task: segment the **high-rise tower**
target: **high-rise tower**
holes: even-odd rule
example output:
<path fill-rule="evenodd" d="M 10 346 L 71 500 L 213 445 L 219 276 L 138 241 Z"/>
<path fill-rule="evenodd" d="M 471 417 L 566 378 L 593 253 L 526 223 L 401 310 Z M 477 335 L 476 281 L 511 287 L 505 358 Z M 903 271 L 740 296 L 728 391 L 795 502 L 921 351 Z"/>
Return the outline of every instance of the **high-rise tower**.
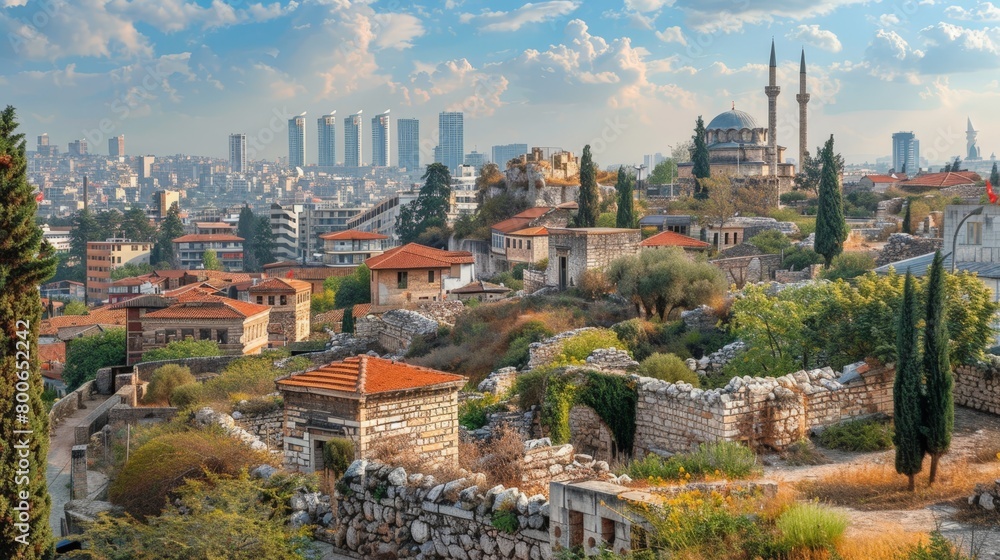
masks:
<path fill-rule="evenodd" d="M 966 160 L 978 160 L 982 159 L 981 156 L 980 149 L 977 145 L 977 136 L 978 132 L 973 127 L 970 117 L 967 117 L 967 132 L 966 130 L 967 141 Z"/>
<path fill-rule="evenodd" d="M 799 105 L 799 154 L 798 165 L 801 170 L 805 160 L 805 155 L 808 151 L 807 136 L 807 105 L 810 99 L 810 95 L 806 92 L 806 83 L 807 79 L 804 48 L 801 55 L 799 85 L 799 92 L 796 96 L 796 100 Z"/>
<path fill-rule="evenodd" d="M 420 149 L 419 144 L 419 119 L 411 118 L 413 119 L 397 119 L 398 146 L 397 148 L 398 166 L 405 169 L 411 174 L 419 170 L 420 165 L 419 162 Z"/>
<path fill-rule="evenodd" d="M 120 157 L 125 155 L 125 139 L 124 134 L 110 138 L 108 141 L 109 149 L 109 157 Z"/>
<path fill-rule="evenodd" d="M 306 111 L 288 121 L 289 155 L 288 164 L 290 168 L 301 167 L 305 167 L 306 155 L 305 119 Z"/>
<path fill-rule="evenodd" d="M 389 109 L 383 113 L 372 118 L 372 159 L 371 164 L 375 166 L 388 167 L 390 163 L 390 122 Z"/>
<path fill-rule="evenodd" d="M 245 173 L 247 170 L 246 166 L 247 162 L 247 145 L 246 134 L 242 133 L 234 133 L 229 135 L 229 164 L 230 172 L 235 173 Z"/>
<path fill-rule="evenodd" d="M 359 110 L 357 113 L 349 116 L 344 119 L 345 147 L 345 154 L 344 165 L 347 167 L 360 167 L 363 161 L 362 142 L 362 111 Z"/>
<path fill-rule="evenodd" d="M 778 159 L 776 135 L 777 110 L 776 101 L 780 91 L 780 87 L 776 85 L 776 61 L 774 40 L 772 39 L 769 68 L 769 85 L 765 87 L 765 93 L 768 98 L 768 156 L 769 174 L 773 176 L 777 176 L 777 169 Z"/>
<path fill-rule="evenodd" d="M 452 173 L 456 174 L 459 168 L 464 162 L 464 114 L 460 112 L 441 112 L 439 116 L 439 134 L 440 162 L 447 166 Z"/>
<path fill-rule="evenodd" d="M 331 113 L 324 115 L 317 119 L 318 139 L 318 165 L 322 167 L 331 167 L 336 165 L 336 120 L 335 115 L 336 111 L 332 111 Z"/>

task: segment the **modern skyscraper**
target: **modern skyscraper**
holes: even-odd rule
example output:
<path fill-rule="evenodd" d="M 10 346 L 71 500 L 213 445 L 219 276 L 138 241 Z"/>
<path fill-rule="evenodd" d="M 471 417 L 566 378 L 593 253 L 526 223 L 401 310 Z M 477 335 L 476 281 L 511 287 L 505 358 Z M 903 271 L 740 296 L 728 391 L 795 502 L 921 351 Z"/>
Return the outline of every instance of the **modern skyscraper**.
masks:
<path fill-rule="evenodd" d="M 247 172 L 246 137 L 245 133 L 234 133 L 229 136 L 229 169 L 231 173 L 243 173 Z"/>
<path fill-rule="evenodd" d="M 893 170 L 898 173 L 905 172 L 911 175 L 915 175 L 919 169 L 919 144 L 912 132 L 897 132 L 892 135 L 892 162 Z"/>
<path fill-rule="evenodd" d="M 464 114 L 460 112 L 441 112 L 439 116 L 439 132 L 440 162 L 447 166 L 452 173 L 456 173 L 459 166 L 464 163 Z"/>
<path fill-rule="evenodd" d="M 344 118 L 345 150 L 344 166 L 348 167 L 360 167 L 363 163 L 362 140 L 362 111 L 359 110 L 357 113 Z"/>
<path fill-rule="evenodd" d="M 109 138 L 108 142 L 109 150 L 109 157 L 120 157 L 125 155 L 125 138 L 123 134 L 115 137 Z"/>
<path fill-rule="evenodd" d="M 306 111 L 288 121 L 289 155 L 288 164 L 290 168 L 301 167 L 305 167 L 306 155 L 305 119 Z"/>
<path fill-rule="evenodd" d="M 514 144 L 498 145 L 492 146 L 492 162 L 497 164 L 501 170 L 506 169 L 506 164 L 511 160 L 520 156 L 528 153 L 528 148 L 527 144 L 523 144 L 514 143 Z"/>
<path fill-rule="evenodd" d="M 780 87 L 776 85 L 776 63 L 775 46 L 772 38 L 769 66 L 769 85 L 765 87 L 765 93 L 768 99 L 768 157 L 769 175 L 776 176 L 778 171 L 778 155 L 776 133 L 777 135 L 777 108 L 776 101 L 780 91 Z"/>
<path fill-rule="evenodd" d="M 388 167 L 390 162 L 390 121 L 389 110 L 372 118 L 372 159 L 371 164 L 375 166 Z"/>
<path fill-rule="evenodd" d="M 487 162 L 486 154 L 474 150 L 464 156 L 464 165 L 473 167 L 477 173 Z"/>
<path fill-rule="evenodd" d="M 658 164 L 666 159 L 666 158 L 662 153 L 658 152 L 653 154 L 647 154 L 643 156 L 643 164 L 645 169 L 650 173 Z"/>
<path fill-rule="evenodd" d="M 410 118 L 397 120 L 398 143 L 397 147 L 398 161 L 398 166 L 412 173 L 420 169 L 419 158 L 419 119 Z"/>
<path fill-rule="evenodd" d="M 974 129 L 971 121 L 971 117 L 967 117 L 967 128 L 966 135 L 967 137 L 966 160 L 982 160 L 980 149 L 977 145 L 977 137 L 978 131 Z"/>
<path fill-rule="evenodd" d="M 336 110 L 317 119 L 318 139 L 318 165 L 322 167 L 331 167 L 336 165 L 336 120 L 335 116 Z"/>
<path fill-rule="evenodd" d="M 79 139 L 81 140 L 76 140 L 69 143 L 68 148 L 69 154 L 72 156 L 83 156 L 88 155 L 88 145 L 87 140 L 83 139 Z"/>

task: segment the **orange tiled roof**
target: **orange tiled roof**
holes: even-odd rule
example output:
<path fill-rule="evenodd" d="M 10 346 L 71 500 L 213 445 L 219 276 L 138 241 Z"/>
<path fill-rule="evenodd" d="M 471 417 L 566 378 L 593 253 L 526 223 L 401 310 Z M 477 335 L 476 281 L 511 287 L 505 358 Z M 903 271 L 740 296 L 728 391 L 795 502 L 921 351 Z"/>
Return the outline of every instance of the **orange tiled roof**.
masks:
<path fill-rule="evenodd" d="M 232 224 L 228 224 L 224 222 L 195 222 L 195 226 L 200 229 L 217 229 L 219 228 L 234 229 L 236 226 Z"/>
<path fill-rule="evenodd" d="M 369 258 L 365 262 L 369 269 L 375 270 L 384 269 L 406 269 L 447 268 L 454 264 L 471 264 L 475 262 L 472 253 L 467 251 L 445 251 L 413 243 L 408 244 L 389 250 L 382 254 Z"/>
<path fill-rule="evenodd" d="M 190 275 L 192 271 L 186 270 L 168 269 L 166 270 L 157 270 L 152 273 L 159 277 L 165 278 L 169 278 L 180 279 L 186 275 Z"/>
<path fill-rule="evenodd" d="M 148 282 L 152 282 L 163 279 L 151 279 L 148 274 L 141 276 L 123 278 L 112 282 L 111 285 L 116 286 L 132 286 L 141 285 Z"/>
<path fill-rule="evenodd" d="M 166 308 L 147 313 L 143 317 L 170 319 L 243 319 L 270 310 L 268 306 L 255 304 L 218 296 L 205 296 L 200 299 L 195 299 L 181 302 Z"/>
<path fill-rule="evenodd" d="M 442 372 L 432 369 L 366 355 L 347 358 L 343 361 L 331 363 L 314 370 L 292 375 L 277 381 L 278 387 L 300 387 L 313 388 L 360 394 L 371 394 L 452 384 L 458 385 L 466 383 L 467 377 Z"/>
<path fill-rule="evenodd" d="M 311 289 L 311 284 L 300 280 L 280 278 L 270 278 L 248 288 L 248 292 L 283 292 L 294 293 L 305 290 Z"/>
<path fill-rule="evenodd" d="M 668 247 L 672 246 L 690 248 L 709 248 L 712 244 L 671 231 L 663 231 L 640 242 L 640 247 Z"/>
<path fill-rule="evenodd" d="M 490 227 L 492 229 L 504 233 L 509 233 L 523 229 L 529 225 L 533 218 L 523 217 L 516 217 L 516 216 L 497 223 Z"/>
<path fill-rule="evenodd" d="M 290 267 L 296 267 L 301 265 L 298 261 L 290 260 L 286 260 L 284 261 L 280 261 L 263 265 L 264 270 L 275 268 Z"/>
<path fill-rule="evenodd" d="M 532 227 L 510 232 L 509 235 L 526 236 L 548 236 L 548 229 L 544 226 L 539 226 L 537 227 Z"/>
<path fill-rule="evenodd" d="M 899 182 L 902 180 L 892 176 L 876 174 L 868 175 L 861 178 L 867 178 L 874 183 L 894 183 Z"/>
<path fill-rule="evenodd" d="M 252 280 L 251 274 L 243 272 L 232 272 L 212 270 L 199 270 L 198 273 L 209 279 L 235 283 Z"/>
<path fill-rule="evenodd" d="M 326 240 L 380 240 L 387 239 L 389 237 L 378 233 L 353 230 L 344 230 L 346 231 L 333 232 L 322 234 L 319 237 Z"/>
<path fill-rule="evenodd" d="M 40 334 L 45 335 L 56 335 L 60 328 L 80 326 L 105 325 L 124 325 L 126 320 L 126 312 L 122 309 L 109 309 L 110 305 L 96 308 L 90 309 L 87 315 L 75 315 L 54 317 L 43 321 L 40 330 Z"/>
<path fill-rule="evenodd" d="M 900 182 L 898 186 L 905 187 L 918 187 L 945 188 L 960 185 L 974 184 L 983 179 L 976 172 L 946 172 L 925 174 Z"/>
<path fill-rule="evenodd" d="M 194 242 L 241 242 L 245 239 L 234 235 L 226 234 L 189 234 L 171 240 L 175 243 Z"/>
<path fill-rule="evenodd" d="M 40 344 L 38 346 L 38 353 L 40 362 L 57 362 L 65 364 L 66 360 L 66 343 L 62 341 L 52 343 Z"/>

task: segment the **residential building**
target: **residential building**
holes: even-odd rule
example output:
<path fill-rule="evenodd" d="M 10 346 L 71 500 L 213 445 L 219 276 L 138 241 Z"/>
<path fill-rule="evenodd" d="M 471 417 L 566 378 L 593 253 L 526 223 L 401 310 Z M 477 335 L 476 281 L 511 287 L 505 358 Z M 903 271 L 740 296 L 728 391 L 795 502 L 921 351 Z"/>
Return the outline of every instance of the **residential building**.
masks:
<path fill-rule="evenodd" d="M 440 157 L 438 161 L 446 165 L 453 174 L 464 161 L 464 114 L 460 112 L 441 112 L 439 116 L 439 137 Z"/>
<path fill-rule="evenodd" d="M 116 303 L 144 295 L 156 295 L 162 292 L 166 279 L 150 274 L 140 276 L 124 278 L 111 282 L 108 288 L 108 303 L 112 304 Z"/>
<path fill-rule="evenodd" d="M 363 165 L 362 138 L 363 140 L 362 110 L 357 113 L 344 118 L 345 150 L 344 167 L 359 167 Z"/>
<path fill-rule="evenodd" d="M 348 220 L 345 229 L 374 232 L 386 235 L 390 240 L 390 244 L 395 244 L 398 239 L 395 232 L 396 221 L 402 205 L 408 204 L 416 200 L 418 193 L 414 191 L 400 191 L 394 195 L 380 201 L 372 207 L 365 209 Z"/>
<path fill-rule="evenodd" d="M 347 267 L 356 267 L 362 264 L 368 259 L 383 253 L 387 247 L 388 236 L 377 233 L 352 230 L 333 232 L 320 235 L 324 242 L 323 263 L 328 266 Z"/>
<path fill-rule="evenodd" d="M 66 299 L 79 301 L 83 301 L 86 297 L 86 288 L 84 283 L 68 280 L 61 280 L 63 281 L 52 282 L 42 285 L 40 289 L 40 294 L 42 298 L 59 299 Z"/>
<path fill-rule="evenodd" d="M 88 155 L 88 145 L 87 140 L 83 139 L 78 139 L 80 140 L 75 140 L 69 143 L 68 147 L 69 155 L 72 156 L 84 156 Z"/>
<path fill-rule="evenodd" d="M 42 224 L 41 228 L 43 233 L 43 239 L 52 245 L 57 252 L 68 252 L 71 247 L 71 233 L 72 227 L 68 226 L 54 226 L 50 227 L 48 224 Z"/>
<path fill-rule="evenodd" d="M 292 374 L 277 380 L 276 384 L 284 403 L 284 465 L 286 469 L 307 472 L 321 472 L 324 468 L 324 444 L 332 438 L 348 438 L 353 444 L 355 458 L 368 457 L 376 442 L 398 439 L 429 464 L 456 465 L 458 456 L 458 391 L 468 380 L 464 377 L 374 356 L 360 355 L 304 372 Z"/>
<path fill-rule="evenodd" d="M 907 175 L 902 175 L 901 179 L 896 173 L 888 175 L 872 174 L 861 177 L 858 181 L 858 189 L 868 190 L 879 193 L 884 193 L 887 189 L 896 185 L 905 179 Z"/>
<path fill-rule="evenodd" d="M 349 223 L 363 211 L 359 207 L 347 207 L 331 202 L 319 203 L 311 203 L 286 205 L 272 204 L 270 211 L 270 221 L 276 244 L 275 258 L 281 260 L 318 261 L 322 259 L 323 245 L 322 234 L 350 229 Z"/>
<path fill-rule="evenodd" d="M 303 211 L 303 205 L 283 205 L 272 203 L 270 210 L 269 218 L 275 243 L 274 257 L 279 261 L 286 260 L 295 260 L 299 258 L 299 249 L 300 227 L 299 216 Z"/>
<path fill-rule="evenodd" d="M 299 262 L 293 261 L 284 261 L 264 265 L 264 273 L 270 278 L 283 278 L 299 280 L 310 284 L 312 293 L 318 294 L 323 292 L 325 280 L 331 276 L 342 277 L 353 274 L 355 268 L 347 267 L 330 267 L 317 263 L 303 265 Z"/>
<path fill-rule="evenodd" d="M 288 120 L 288 145 L 289 153 L 288 165 L 291 169 L 304 167 L 306 159 L 306 130 L 305 111 L 299 115 Z"/>
<path fill-rule="evenodd" d="M 643 156 L 643 164 L 648 173 L 651 173 L 652 171 L 658 164 L 667 159 L 662 153 L 658 152 L 654 154 L 647 154 Z"/>
<path fill-rule="evenodd" d="M 919 170 L 919 142 L 911 130 L 910 132 L 897 132 L 892 135 L 892 170 L 898 173 L 907 173 L 914 176 Z"/>
<path fill-rule="evenodd" d="M 523 144 L 513 143 L 515 144 L 496 145 L 492 147 L 492 162 L 497 164 L 501 171 L 505 170 L 509 161 L 516 159 L 520 159 L 520 157 L 528 153 L 528 148 L 527 144 Z"/>
<path fill-rule="evenodd" d="M 308 282 L 284 278 L 270 278 L 248 287 L 250 302 L 270 307 L 268 347 L 277 347 L 304 340 L 310 336 L 310 326 L 311 286 Z"/>
<path fill-rule="evenodd" d="M 508 219 L 491 226 L 491 265 L 489 270 L 495 273 L 509 270 L 519 264 L 533 264 L 549 257 L 548 244 L 548 227 L 565 228 L 571 219 L 571 206 L 576 207 L 574 204 L 552 207 L 540 207 L 530 208 Z"/>
<path fill-rule="evenodd" d="M 242 271 L 243 261 L 243 238 L 230 234 L 189 234 L 173 239 L 174 250 L 179 259 L 181 268 L 192 270 L 203 268 L 204 253 L 209 250 L 214 251 L 224 269 L 231 271 Z"/>
<path fill-rule="evenodd" d="M 336 155 L 336 110 L 330 113 L 322 116 L 317 120 L 318 142 L 317 146 L 318 154 L 318 165 L 321 167 L 331 167 L 335 166 L 337 162 Z"/>
<path fill-rule="evenodd" d="M 153 211 L 152 216 L 155 221 L 160 222 L 165 218 L 170 208 L 174 203 L 179 205 L 180 199 L 180 192 L 171 190 L 162 190 L 154 192 L 153 201 Z"/>
<path fill-rule="evenodd" d="M 617 258 L 637 254 L 641 237 L 640 229 L 598 228 L 549 228 L 548 247 L 549 251 L 546 283 L 562 290 L 579 285 L 585 271 L 604 268 Z"/>
<path fill-rule="evenodd" d="M 384 113 L 376 116 L 372 118 L 372 148 L 371 165 L 375 166 L 386 167 L 390 165 L 390 143 L 391 139 L 390 130 L 390 119 L 389 110 Z"/>
<path fill-rule="evenodd" d="M 448 298 L 450 290 L 464 286 L 474 280 L 474 259 L 472 253 L 465 251 L 446 251 L 412 243 L 389 250 L 364 262 L 371 271 L 371 302 L 374 308 L 386 308 L 403 307 L 427 301 L 442 301 Z"/>
<path fill-rule="evenodd" d="M 452 290 L 451 294 L 461 301 L 476 300 L 481 302 L 486 301 L 493 301 L 501 299 L 507 296 L 513 290 L 503 285 L 495 284 L 481 280 L 477 280 L 459 288 Z"/>
<path fill-rule="evenodd" d="M 897 183 L 898 187 L 904 191 L 918 193 L 939 191 L 943 189 L 952 189 L 964 187 L 978 195 L 985 194 L 985 188 L 977 186 L 984 180 L 981 176 L 973 172 L 963 171 L 956 172 L 925 173 Z"/>
<path fill-rule="evenodd" d="M 104 241 L 88 242 L 86 252 L 86 292 L 88 303 L 105 303 L 108 299 L 108 289 L 111 283 L 111 273 L 114 269 L 127 264 L 150 264 L 149 260 L 152 247 L 152 243 L 141 243 L 122 238 L 110 238 Z"/>
<path fill-rule="evenodd" d="M 398 143 L 397 148 L 398 166 L 405 169 L 410 172 L 419 172 L 420 168 L 419 120 L 414 118 L 398 119 L 397 124 Z"/>
<path fill-rule="evenodd" d="M 760 233 L 767 230 L 777 230 L 786 235 L 794 235 L 799 233 L 798 226 L 792 222 L 780 222 L 772 218 L 762 217 L 732 217 L 721 224 L 715 223 L 707 225 L 702 231 L 703 239 L 709 242 L 720 252 L 738 245 Z"/>
<path fill-rule="evenodd" d="M 125 156 L 125 139 L 124 135 L 119 135 L 108 139 L 109 153 L 109 157 L 116 158 Z"/>
<path fill-rule="evenodd" d="M 640 228 L 653 227 L 660 231 L 669 231 L 688 236 L 691 236 L 697 229 L 698 225 L 696 219 L 689 215 L 664 215 L 647 215 L 640 218 L 639 224 Z"/>
<path fill-rule="evenodd" d="M 211 235 L 224 234 L 234 234 L 236 229 L 237 225 L 224 222 L 194 222 L 195 234 Z"/>
<path fill-rule="evenodd" d="M 229 171 L 232 173 L 245 173 L 248 171 L 247 166 L 247 143 L 246 134 L 242 133 L 234 133 L 229 135 Z"/>

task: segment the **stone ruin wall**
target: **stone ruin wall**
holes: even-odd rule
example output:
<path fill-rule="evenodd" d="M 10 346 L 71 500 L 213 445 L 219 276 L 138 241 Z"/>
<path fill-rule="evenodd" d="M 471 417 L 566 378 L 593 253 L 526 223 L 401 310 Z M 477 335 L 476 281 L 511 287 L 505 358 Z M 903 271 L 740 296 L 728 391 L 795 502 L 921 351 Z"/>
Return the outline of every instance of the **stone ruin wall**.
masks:
<path fill-rule="evenodd" d="M 893 233 L 889 238 L 882 250 L 876 255 L 876 267 L 934 252 L 942 248 L 943 240 L 939 238 L 922 238 L 903 233 Z"/>
<path fill-rule="evenodd" d="M 374 339 L 387 351 L 401 353 L 406 351 L 415 337 L 436 334 L 438 329 L 438 322 L 414 311 L 401 309 L 387 311 L 381 315 L 371 315 L 358 319 L 355 330 L 358 337 L 364 337 Z"/>
<path fill-rule="evenodd" d="M 955 368 L 954 373 L 955 380 L 954 393 L 955 404 L 994 414 L 1000 414 L 1000 359 L 988 355 L 988 361 L 979 367 L 964 365 Z"/>
<path fill-rule="evenodd" d="M 892 386 L 894 373 L 891 366 L 872 367 L 863 364 L 848 366 L 840 377 L 828 368 L 798 372 L 777 378 L 735 378 L 724 388 L 705 391 L 684 383 L 669 383 L 649 378 L 637 378 L 638 397 L 634 451 L 638 457 L 650 452 L 677 452 L 689 450 L 693 444 L 725 440 L 738 441 L 780 449 L 806 436 L 811 429 L 830 425 L 849 418 L 876 413 L 892 414 Z"/>
<path fill-rule="evenodd" d="M 235 411 L 232 416 L 239 427 L 256 436 L 271 449 L 281 450 L 283 446 L 283 426 L 284 412 L 283 407 L 269 412 L 253 414 L 246 414 Z"/>
<path fill-rule="evenodd" d="M 576 405 L 571 408 L 569 414 L 570 442 L 575 449 L 587 455 L 608 460 L 612 459 L 614 454 L 614 444 L 612 431 L 592 408 L 584 405 Z"/>

